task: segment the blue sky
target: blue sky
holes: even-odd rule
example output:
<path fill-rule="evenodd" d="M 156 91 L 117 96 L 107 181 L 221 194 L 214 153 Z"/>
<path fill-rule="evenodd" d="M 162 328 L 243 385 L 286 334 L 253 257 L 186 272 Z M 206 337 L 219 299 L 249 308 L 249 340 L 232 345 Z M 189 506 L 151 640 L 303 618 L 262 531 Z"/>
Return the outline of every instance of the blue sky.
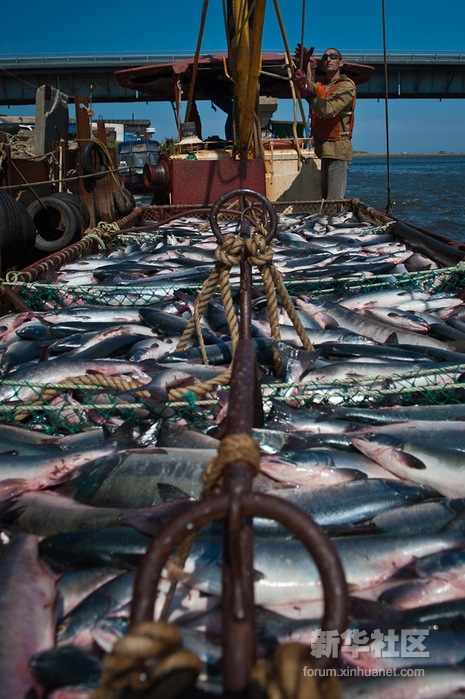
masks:
<path fill-rule="evenodd" d="M 191 50 L 193 55 L 197 46 L 203 0 L 179 0 L 131 5 L 121 0 L 101 1 L 82 0 L 77 4 L 48 0 L 45 5 L 34 0 L 23 0 L 18 8 L 14 3 L 4 3 L 2 10 L 2 35 L 0 41 L 0 63 L 2 55 L 151 52 L 168 50 L 173 53 Z M 302 29 L 302 0 L 281 0 L 279 5 L 287 41 L 292 51 L 303 35 L 305 46 L 314 45 L 320 55 L 327 46 L 335 46 L 343 52 L 383 52 L 382 0 L 334 0 L 330 3 L 306 1 L 306 15 Z M 444 9 L 435 0 L 385 0 L 387 51 L 465 53 L 465 3 L 461 0 L 449 0 Z M 465 152 L 465 94 L 464 99 L 436 100 L 389 100 L 389 152 Z M 141 101 L 124 105 L 94 104 L 95 114 L 110 122 L 112 118 L 129 119 L 133 117 L 150 119 L 159 140 L 176 134 L 172 105 Z M 357 105 L 353 148 L 373 152 L 386 152 L 384 100 L 360 99 Z M 210 0 L 201 47 L 201 53 L 226 51 L 226 43 L 221 0 Z M 273 0 L 268 0 L 262 47 L 263 51 L 284 52 L 284 44 Z M 224 115 L 211 109 L 210 103 L 199 103 L 204 135 L 216 133 L 224 135 Z M 282 101 L 274 119 L 292 119 L 292 102 Z M 30 114 L 27 107 L 0 107 L 0 114 Z"/>

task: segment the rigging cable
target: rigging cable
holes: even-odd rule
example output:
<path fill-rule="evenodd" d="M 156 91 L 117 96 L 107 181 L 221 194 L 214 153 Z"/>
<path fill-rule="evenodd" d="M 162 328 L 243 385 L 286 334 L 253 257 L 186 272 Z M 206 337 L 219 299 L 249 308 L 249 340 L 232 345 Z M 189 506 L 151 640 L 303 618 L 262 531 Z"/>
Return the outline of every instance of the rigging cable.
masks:
<path fill-rule="evenodd" d="M 277 19 L 280 29 L 287 59 L 287 63 L 288 77 L 291 78 L 294 71 L 292 58 L 289 47 L 280 10 L 278 0 L 274 0 L 274 5 Z M 299 156 L 299 163 L 301 160 L 301 154 L 297 130 L 297 121 L 296 114 L 294 114 L 293 129 L 293 133 L 296 146 Z M 299 95 L 298 102 L 302 121 L 304 128 L 307 121 L 307 118 L 303 109 L 302 100 Z M 291 93 L 295 95 L 294 87 L 290 79 Z M 303 53 L 303 43 L 302 45 L 302 49 L 301 53 Z"/>
<path fill-rule="evenodd" d="M 201 18 L 201 22 L 195 55 L 194 60 L 193 71 L 190 84 L 185 120 L 187 122 L 189 121 L 193 100 L 194 91 L 197 74 L 201 45 L 209 0 L 204 0 Z"/>
<path fill-rule="evenodd" d="M 390 164 L 389 141 L 389 128 L 388 105 L 388 78 L 387 63 L 386 40 L 386 27 L 385 4 L 385 0 L 382 0 L 382 15 L 383 37 L 383 50 L 384 72 L 385 102 L 385 118 L 386 140 L 386 153 L 387 175 L 387 201 L 385 210 L 387 214 L 391 214 L 392 210 L 390 177 Z"/>
<path fill-rule="evenodd" d="M 303 69 L 303 63 L 304 49 L 303 51 L 304 44 L 305 24 L 306 4 L 306 0 L 303 0 L 302 3 L 301 27 L 301 47 L 299 67 L 301 69 Z"/>

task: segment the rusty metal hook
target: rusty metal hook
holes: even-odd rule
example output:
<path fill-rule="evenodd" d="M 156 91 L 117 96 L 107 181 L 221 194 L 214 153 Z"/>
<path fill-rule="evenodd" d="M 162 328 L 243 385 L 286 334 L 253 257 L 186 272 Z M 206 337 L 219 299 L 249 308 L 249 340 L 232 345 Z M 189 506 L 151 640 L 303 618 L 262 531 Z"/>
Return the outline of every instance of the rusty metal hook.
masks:
<path fill-rule="evenodd" d="M 260 225 L 267 231 L 265 241 L 268 245 L 275 235 L 277 228 L 277 216 L 276 211 L 269 200 L 263 195 L 256 191 L 248 189 L 239 189 L 227 193 L 223 195 L 216 201 L 211 210 L 210 219 L 210 225 L 220 245 L 224 242 L 224 237 L 221 231 L 218 220 L 220 213 L 229 216 L 227 217 L 235 216 L 242 221 L 247 220 L 250 224 L 255 226 Z M 232 208 L 234 204 L 239 208 Z"/>
<path fill-rule="evenodd" d="M 191 505 L 166 525 L 151 542 L 138 568 L 134 590 L 131 620 L 131 627 L 142 621 L 152 621 L 159 581 L 169 555 L 190 535 L 212 521 L 224 520 L 223 550 L 222 607 L 223 686 L 226 692 L 243 692 L 247 686 L 256 657 L 253 575 L 253 517 L 275 519 L 300 540 L 316 563 L 321 578 L 324 594 L 324 613 L 321 630 L 342 633 L 346 629 L 348 602 L 344 572 L 335 548 L 330 539 L 314 520 L 294 505 L 271 495 L 252 493 L 253 467 L 247 460 L 238 458 L 224 466 L 223 493 L 207 497 Z M 241 257 L 241 336 L 235 352 L 231 379 L 228 414 L 225 423 L 225 432 L 228 436 L 245 434 L 251 436 L 252 428 L 263 425 L 263 414 L 255 352 L 251 337 L 250 319 L 251 291 L 251 271 L 245 247 Z M 263 206 L 259 210 L 268 232 L 266 238 L 271 240 L 276 231 L 277 217 L 271 204 L 260 194 L 251 190 L 236 190 L 220 198 L 212 208 L 211 225 L 220 244 L 224 239 L 216 219 L 226 201 L 236 199 L 240 204 L 240 232 L 245 238 L 250 233 L 250 225 L 256 225 L 255 209 L 249 200 L 257 199 Z M 333 662 L 334 658 L 313 659 L 314 664 L 324 667 Z"/>

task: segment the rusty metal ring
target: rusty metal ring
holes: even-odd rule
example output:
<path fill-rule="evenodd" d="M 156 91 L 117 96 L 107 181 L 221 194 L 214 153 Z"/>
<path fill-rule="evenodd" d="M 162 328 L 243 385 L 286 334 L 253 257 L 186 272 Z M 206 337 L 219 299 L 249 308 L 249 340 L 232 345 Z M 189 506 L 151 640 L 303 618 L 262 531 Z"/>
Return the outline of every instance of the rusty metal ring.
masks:
<path fill-rule="evenodd" d="M 348 606 L 347 588 L 343 569 L 336 550 L 330 538 L 313 519 L 294 505 L 271 495 L 255 493 L 241 493 L 241 503 L 243 514 L 249 517 L 262 517 L 276 520 L 290 531 L 300 540 L 316 563 L 320 575 L 324 593 L 324 612 L 321 631 L 336 631 L 340 634 L 345 631 L 347 626 Z M 159 580 L 168 557 L 193 529 L 200 528 L 210 522 L 226 518 L 235 496 L 231 494 L 223 494 L 194 503 L 168 523 L 151 542 L 138 567 L 134 589 L 131 618 L 131 626 L 143 621 L 152 621 Z M 313 661 L 323 668 L 333 662 L 333 658 L 323 657 Z"/>
<path fill-rule="evenodd" d="M 258 209 L 254 209 L 254 202 L 248 204 L 247 199 L 257 200 L 264 207 L 260 213 L 261 220 L 259 221 L 268 232 L 265 238 L 266 244 L 269 244 L 275 235 L 278 222 L 276 210 L 270 201 L 262 194 L 256 191 L 249 189 L 237 189 L 223 195 L 216 201 L 211 210 L 210 217 L 210 225 L 219 243 L 222 244 L 224 240 L 218 221 L 218 216 L 221 210 L 229 200 L 237 198 L 240 204 L 241 209 L 229 209 L 225 208 L 223 212 L 232 215 L 240 216 L 241 220 L 246 216 L 252 225 L 258 224 L 256 218 L 250 218 L 249 213 L 253 210 L 256 214 Z"/>

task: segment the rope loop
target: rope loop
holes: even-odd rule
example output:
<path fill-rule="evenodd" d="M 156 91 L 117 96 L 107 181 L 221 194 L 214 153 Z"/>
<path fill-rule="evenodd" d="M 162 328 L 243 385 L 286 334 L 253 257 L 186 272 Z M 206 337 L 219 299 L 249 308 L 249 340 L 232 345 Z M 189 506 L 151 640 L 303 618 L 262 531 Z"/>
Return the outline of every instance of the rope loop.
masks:
<path fill-rule="evenodd" d="M 260 470 L 260 449 L 257 441 L 247 434 L 243 433 L 238 434 L 225 435 L 219 444 L 217 456 L 212 459 L 207 466 L 202 478 L 204 485 L 202 492 L 202 497 L 213 492 L 219 492 L 219 487 L 222 482 L 225 468 L 227 464 L 237 461 L 245 461 L 251 466 L 254 476 L 258 474 Z"/>
<path fill-rule="evenodd" d="M 272 656 L 259 660 L 252 670 L 248 688 L 248 699 L 342 699 L 342 693 L 338 678 L 329 673 L 325 676 L 315 668 L 309 655 L 309 647 L 303 644 L 295 642 L 278 646 Z"/>
<path fill-rule="evenodd" d="M 182 636 L 180 631 L 175 625 L 165 622 L 146 621 L 135 626 L 114 644 L 112 651 L 104 657 L 102 665 L 101 686 L 93 692 L 90 699 L 123 699 L 130 696 L 135 697 L 158 696 L 164 699 L 174 699 L 184 694 L 187 689 L 194 684 L 202 669 L 202 662 L 195 654 L 182 648 Z"/>
<path fill-rule="evenodd" d="M 266 243 L 265 236 L 261 233 L 255 233 L 250 239 L 244 239 L 244 244 L 249 254 L 248 260 L 251 265 L 255 264 L 259 268 L 267 265 L 271 265 L 273 258 L 273 249 Z"/>
<path fill-rule="evenodd" d="M 215 256 L 219 263 L 226 267 L 230 268 L 236 265 L 240 264 L 241 253 L 243 245 L 243 240 L 241 237 L 237 237 L 233 234 L 227 234 L 221 246 L 217 246 L 215 252 Z"/>
<path fill-rule="evenodd" d="M 96 226 L 87 230 L 83 234 L 82 239 L 90 238 L 95 241 L 99 249 L 105 249 L 111 242 L 111 234 L 119 231 L 120 230 L 117 224 L 103 221 L 100 221 Z"/>

